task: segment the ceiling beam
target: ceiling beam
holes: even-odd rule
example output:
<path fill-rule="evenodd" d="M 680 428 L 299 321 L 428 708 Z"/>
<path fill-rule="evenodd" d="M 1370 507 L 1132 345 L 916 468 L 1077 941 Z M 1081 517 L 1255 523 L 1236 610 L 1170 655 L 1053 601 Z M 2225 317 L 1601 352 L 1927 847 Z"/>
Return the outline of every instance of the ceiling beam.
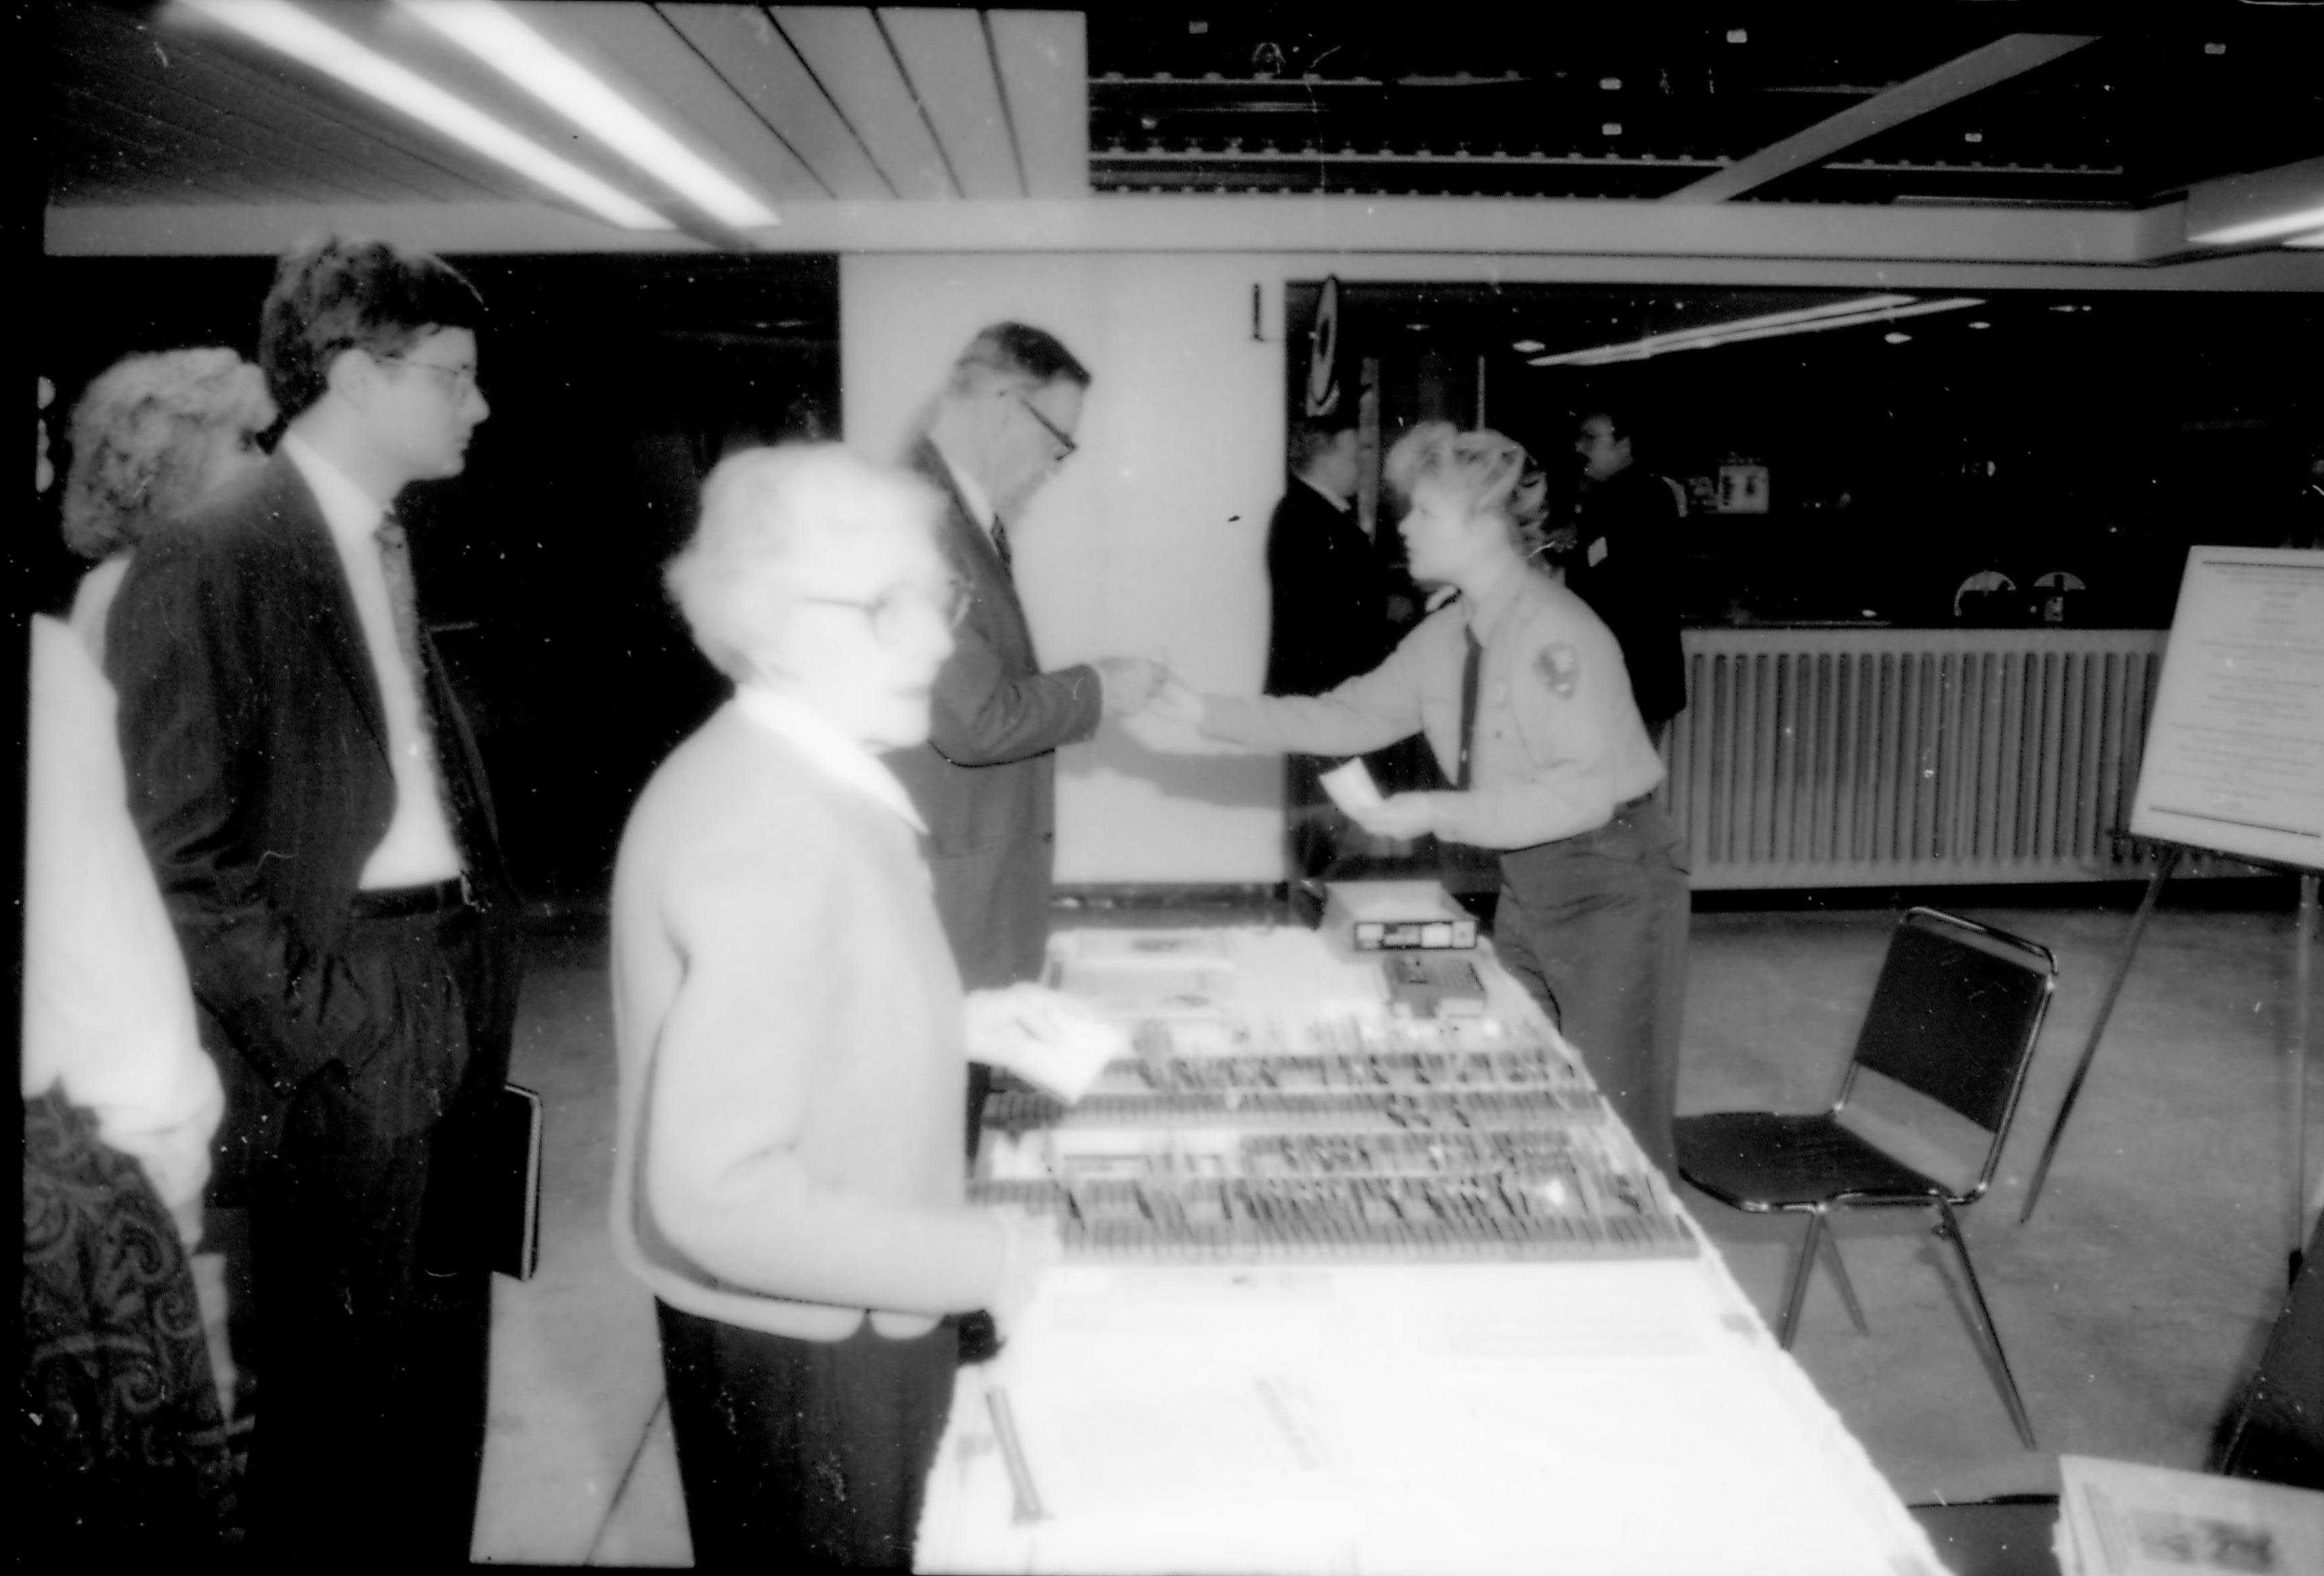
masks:
<path fill-rule="evenodd" d="M 1849 146 L 2019 75 L 2094 41 L 2094 35 L 2015 32 L 1962 55 L 1750 154 L 1665 197 L 1664 202 L 1697 204 L 1721 202 L 1831 157 Z"/>

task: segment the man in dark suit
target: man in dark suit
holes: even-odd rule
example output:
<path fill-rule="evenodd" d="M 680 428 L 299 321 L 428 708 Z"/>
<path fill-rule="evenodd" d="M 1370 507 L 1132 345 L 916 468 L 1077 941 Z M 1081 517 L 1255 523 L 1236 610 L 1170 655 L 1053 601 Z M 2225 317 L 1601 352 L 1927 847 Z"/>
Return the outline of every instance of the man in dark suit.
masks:
<path fill-rule="evenodd" d="M 1267 548 L 1272 620 L 1264 693 L 1273 696 L 1319 696 L 1378 666 L 1396 643 L 1398 612 L 1408 620 L 1413 602 L 1351 511 L 1360 480 L 1360 432 L 1352 423 L 1323 420 L 1295 423 L 1286 447 L 1291 477 L 1271 519 Z M 1336 808 L 1317 779 L 1338 760 L 1295 754 L 1286 757 L 1286 837 L 1293 880 L 1317 879 L 1356 871 L 1374 842 Z M 1398 745 L 1368 757 L 1385 793 L 1400 787 L 1408 751 Z"/>
<path fill-rule="evenodd" d="M 1682 502 L 1674 483 L 1636 464 L 1634 436 L 1616 415 L 1597 410 L 1579 422 L 1574 447 L 1582 469 L 1575 511 L 1577 527 L 1566 551 L 1558 557 L 1569 587 L 1588 603 L 1617 637 L 1642 720 L 1658 748 L 1688 700 L 1673 566 Z"/>
<path fill-rule="evenodd" d="M 1359 431 L 1353 425 L 1309 422 L 1294 425 L 1288 447 L 1291 479 L 1271 518 L 1267 552 L 1271 594 L 1272 625 L 1264 694 L 1318 696 L 1379 664 L 1395 642 L 1390 602 L 1395 587 L 1386 563 L 1351 511 L 1359 481 Z"/>
<path fill-rule="evenodd" d="M 334 239 L 285 256 L 263 309 L 259 358 L 290 428 L 270 462 L 142 545 L 112 612 L 107 656 L 133 808 L 185 952 L 209 1048 L 228 1086 L 218 1167 L 249 1211 L 260 1395 L 245 1501 L 254 1553 L 270 1562 L 360 1556 L 412 1565 L 467 1557 L 483 1447 L 490 1281 L 475 1231 L 475 1143 L 481 1114 L 505 1082 L 517 978 L 515 917 L 475 744 L 410 599 L 408 550 L 391 506 L 409 482 L 457 475 L 486 405 L 476 386 L 478 300 L 465 278 L 437 259 Z"/>
<path fill-rule="evenodd" d="M 1022 324 L 1001 323 L 980 332 L 957 359 L 908 465 L 936 485 L 950 502 L 942 533 L 945 551 L 972 600 L 935 687 L 929 742 L 887 758 L 928 826 L 936 905 L 965 988 L 972 991 L 1038 978 L 1045 961 L 1054 849 L 1055 750 L 1092 737 L 1102 717 L 1142 707 L 1160 678 L 1157 665 L 1141 658 L 1111 658 L 1044 673 L 1013 581 L 1008 527 L 1072 453 L 1091 374 L 1052 334 Z M 967 1137 L 972 1152 L 989 1074 L 972 1064 Z"/>

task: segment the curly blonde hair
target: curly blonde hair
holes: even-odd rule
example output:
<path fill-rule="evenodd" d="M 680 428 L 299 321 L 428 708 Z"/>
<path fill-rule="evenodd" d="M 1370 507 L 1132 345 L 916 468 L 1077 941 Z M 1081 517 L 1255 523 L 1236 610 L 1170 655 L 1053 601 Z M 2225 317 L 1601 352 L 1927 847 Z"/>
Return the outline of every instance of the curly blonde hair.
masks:
<path fill-rule="evenodd" d="M 1492 514 L 1508 524 L 1513 544 L 1524 554 L 1539 539 L 1548 511 L 1546 480 L 1541 469 L 1523 446 L 1492 429 L 1460 430 L 1448 421 L 1425 421 L 1397 438 L 1383 461 L 1384 478 L 1407 505 L 1416 489 L 1425 483 L 1442 486 L 1472 514 Z"/>
<path fill-rule="evenodd" d="M 664 567 L 664 585 L 701 650 L 720 670 L 739 681 L 753 677 L 747 649 L 788 616 L 782 592 L 795 564 L 818 544 L 843 541 L 881 529 L 900 529 L 922 535 L 934 548 L 944 501 L 929 484 L 908 471 L 872 463 L 835 442 L 792 442 L 738 451 L 721 460 L 704 482 L 699 521 L 686 547 Z"/>
<path fill-rule="evenodd" d="M 259 370 L 228 348 L 205 347 L 125 357 L 91 382 L 73 411 L 69 430 L 72 458 L 60 512 L 66 544 L 82 557 L 97 560 L 134 545 L 152 525 L 181 511 L 196 500 L 207 482 L 212 439 L 220 429 L 253 434 L 273 423 L 277 410 Z"/>

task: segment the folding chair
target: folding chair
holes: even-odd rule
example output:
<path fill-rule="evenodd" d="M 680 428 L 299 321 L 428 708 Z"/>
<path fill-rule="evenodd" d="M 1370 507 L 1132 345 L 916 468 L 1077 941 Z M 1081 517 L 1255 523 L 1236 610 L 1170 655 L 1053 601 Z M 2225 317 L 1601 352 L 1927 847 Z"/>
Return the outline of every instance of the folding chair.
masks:
<path fill-rule="evenodd" d="M 1897 923 L 1851 1059 L 1831 1109 L 1813 1115 L 1739 1111 L 1683 1117 L 1674 1123 L 1678 1171 L 1692 1184 L 1728 1205 L 1750 1212 L 1799 1212 L 1809 1216 L 1805 1238 L 1790 1277 L 1777 1338 L 1789 1350 L 1819 1249 L 1828 1253 L 1836 1284 L 1859 1332 L 1865 1322 L 1827 1224 L 1832 1212 L 1850 1208 L 1922 1205 L 1936 1212 L 1932 1230 L 1954 1249 L 1976 1317 L 1974 1332 L 1994 1360 L 2007 1410 L 2026 1448 L 2036 1448 L 2034 1435 L 1954 1213 L 1985 1194 L 1996 1171 L 2056 978 L 2055 958 L 2040 945 L 1932 908 L 1914 908 Z M 1987 1138 L 1973 1184 L 1964 1186 L 1931 1176 L 1840 1119 L 1868 1071 L 1963 1118 Z"/>

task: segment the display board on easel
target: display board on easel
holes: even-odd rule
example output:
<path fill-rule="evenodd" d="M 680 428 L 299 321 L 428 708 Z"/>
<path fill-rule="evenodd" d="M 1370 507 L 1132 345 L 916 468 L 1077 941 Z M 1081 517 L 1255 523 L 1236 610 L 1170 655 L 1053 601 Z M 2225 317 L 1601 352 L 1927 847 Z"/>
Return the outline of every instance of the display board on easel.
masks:
<path fill-rule="evenodd" d="M 2310 871 L 2324 870 L 2324 551 L 2198 547 L 2190 549 L 2147 737 L 2130 823 L 2131 834 Z"/>
<path fill-rule="evenodd" d="M 2020 1222 L 2030 1219 L 2070 1115 L 2164 882 L 2186 852 L 2216 853 L 2293 871 L 2301 875 L 2292 1019 L 2292 1044 L 2290 1231 L 2294 1274 L 2304 1236 L 2306 1051 L 2310 1041 L 2310 968 L 2317 932 L 2319 871 L 2324 871 L 2324 551 L 2197 546 L 2190 550 L 2143 755 L 2128 831 L 2162 845 L 2162 853 L 2028 1187 Z"/>

